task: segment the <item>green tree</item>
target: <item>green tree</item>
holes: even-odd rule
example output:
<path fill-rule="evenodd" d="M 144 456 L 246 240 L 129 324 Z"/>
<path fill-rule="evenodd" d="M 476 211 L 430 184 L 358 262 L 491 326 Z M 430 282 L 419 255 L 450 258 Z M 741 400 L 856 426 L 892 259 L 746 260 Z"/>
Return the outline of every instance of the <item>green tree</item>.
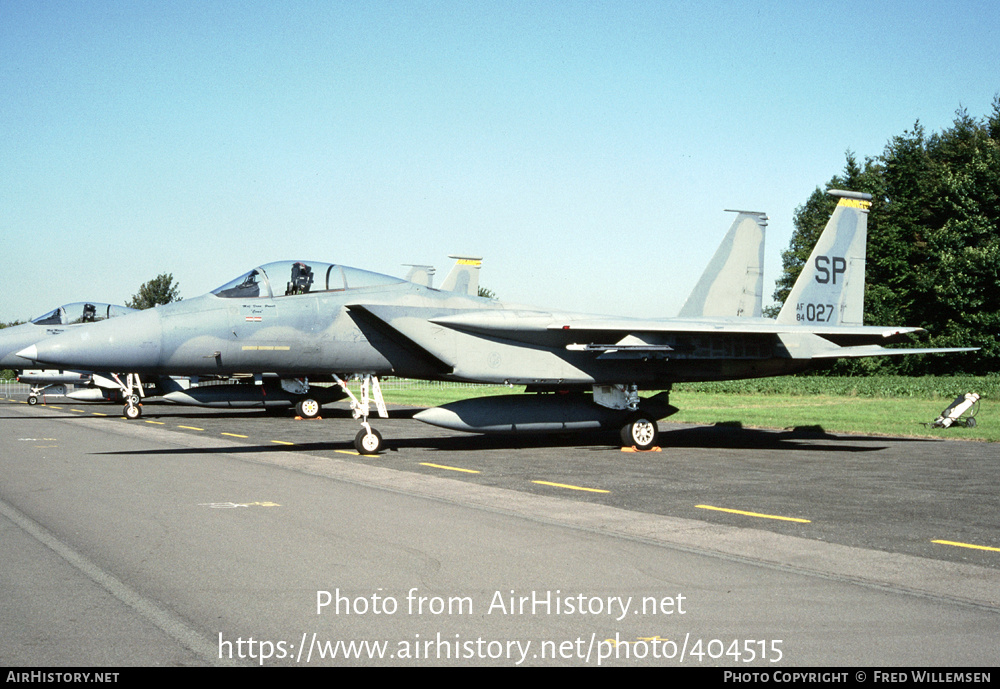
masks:
<path fill-rule="evenodd" d="M 913 374 L 955 372 L 982 374 L 1000 372 L 1000 95 L 995 97 L 991 115 L 979 121 L 960 108 L 950 129 L 928 135 L 918 121 L 911 130 L 890 139 L 881 155 L 858 167 L 851 153 L 843 174 L 832 179 L 827 186 L 872 193 L 873 201 L 869 215 L 865 323 L 881 325 L 918 325 L 928 330 L 924 346 L 980 346 L 981 352 L 943 357 L 906 357 L 841 363 L 834 369 L 839 372 L 869 373 L 883 371 Z M 783 255 L 784 271 L 773 296 L 778 303 L 784 301 L 835 201 L 818 188 L 795 214 L 795 231 L 789 248 Z"/>
<path fill-rule="evenodd" d="M 144 283 L 126 304 L 129 308 L 146 309 L 180 300 L 179 291 L 179 285 L 174 283 L 172 274 L 161 274 L 151 280 Z"/>

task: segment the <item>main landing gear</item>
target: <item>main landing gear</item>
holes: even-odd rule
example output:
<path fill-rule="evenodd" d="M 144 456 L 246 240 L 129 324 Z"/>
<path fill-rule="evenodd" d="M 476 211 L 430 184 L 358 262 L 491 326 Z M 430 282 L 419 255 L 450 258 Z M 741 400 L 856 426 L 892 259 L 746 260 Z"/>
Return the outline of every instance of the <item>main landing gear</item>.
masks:
<path fill-rule="evenodd" d="M 620 437 L 623 447 L 634 447 L 638 450 L 644 451 L 649 450 L 656 446 L 658 442 L 658 427 L 656 421 L 650 415 L 637 411 L 631 415 L 620 431 Z"/>
<path fill-rule="evenodd" d="M 642 452 L 656 447 L 658 440 L 658 429 L 655 417 L 648 412 L 639 409 L 640 398 L 638 394 L 638 386 L 633 384 L 593 386 L 594 402 L 608 408 L 627 412 L 626 421 L 620 430 L 620 439 L 623 447 L 633 447 Z"/>
<path fill-rule="evenodd" d="M 387 418 L 388 416 L 377 377 L 370 374 L 363 374 L 361 378 L 361 400 L 359 401 L 341 378 L 334 374 L 334 379 L 349 397 L 354 418 L 360 418 L 362 426 L 354 440 L 354 445 L 359 454 L 370 455 L 378 454 L 383 447 L 382 435 L 367 422 L 370 411 L 370 403 L 374 401 L 380 417 Z"/>
<path fill-rule="evenodd" d="M 320 403 L 311 398 L 305 398 L 298 401 L 295 406 L 296 414 L 303 419 L 313 419 L 319 416 L 321 409 Z"/>

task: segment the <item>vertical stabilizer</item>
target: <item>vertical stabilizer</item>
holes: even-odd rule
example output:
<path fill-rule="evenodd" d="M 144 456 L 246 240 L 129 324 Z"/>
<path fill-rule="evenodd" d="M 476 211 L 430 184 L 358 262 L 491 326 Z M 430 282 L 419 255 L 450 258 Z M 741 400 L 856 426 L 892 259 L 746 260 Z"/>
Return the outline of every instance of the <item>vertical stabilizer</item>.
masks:
<path fill-rule="evenodd" d="M 681 318 L 746 316 L 753 317 L 762 317 L 764 237 L 768 218 L 763 212 L 727 211 L 739 213 L 719 247 L 679 313 Z"/>
<path fill-rule="evenodd" d="M 407 281 L 427 287 L 433 287 L 433 277 L 436 271 L 433 266 L 418 264 L 403 264 L 410 267 L 410 270 L 404 279 Z"/>
<path fill-rule="evenodd" d="M 838 204 L 776 319 L 778 323 L 863 325 L 867 222 L 868 211 L 872 196 L 864 193 L 829 189 L 829 194 L 840 198 Z"/>
<path fill-rule="evenodd" d="M 448 257 L 456 259 L 456 263 L 445 279 L 440 288 L 441 291 L 449 291 L 474 296 L 478 295 L 479 273 L 482 262 L 482 257 L 452 255 Z"/>

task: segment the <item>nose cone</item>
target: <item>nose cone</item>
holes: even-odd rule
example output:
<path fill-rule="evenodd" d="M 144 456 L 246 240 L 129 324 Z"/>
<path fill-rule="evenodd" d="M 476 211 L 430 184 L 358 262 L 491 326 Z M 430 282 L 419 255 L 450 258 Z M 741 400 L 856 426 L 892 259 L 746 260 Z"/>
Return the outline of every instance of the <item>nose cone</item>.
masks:
<path fill-rule="evenodd" d="M 160 315 L 153 309 L 130 315 L 119 317 L 72 329 L 64 333 L 41 341 L 18 352 L 17 357 L 59 367 L 94 371 L 133 372 L 139 373 L 155 371 L 160 362 L 162 332 Z"/>
<path fill-rule="evenodd" d="M 0 329 L 0 369 L 16 369 L 23 368 L 27 362 L 20 358 L 16 353 L 34 342 L 49 336 L 44 327 L 40 327 L 30 323 Z"/>

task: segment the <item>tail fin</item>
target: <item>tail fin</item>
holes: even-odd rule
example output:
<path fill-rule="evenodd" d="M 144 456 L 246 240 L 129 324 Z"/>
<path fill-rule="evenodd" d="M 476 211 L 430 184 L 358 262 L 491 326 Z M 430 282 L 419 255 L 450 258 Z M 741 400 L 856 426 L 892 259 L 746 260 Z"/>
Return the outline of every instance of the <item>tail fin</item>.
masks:
<path fill-rule="evenodd" d="M 817 323 L 843 325 L 859 325 L 863 324 L 865 270 L 868 209 L 872 198 L 870 194 L 830 189 L 829 194 L 840 198 L 838 204 L 777 317 L 777 323 Z"/>
<path fill-rule="evenodd" d="M 407 281 L 427 287 L 433 287 L 433 277 L 436 271 L 433 266 L 418 264 L 403 264 L 410 267 L 410 270 L 404 279 Z"/>
<path fill-rule="evenodd" d="M 476 257 L 452 255 L 448 257 L 456 259 L 456 263 L 443 282 L 440 290 L 455 292 L 472 296 L 478 296 L 479 272 L 482 262 L 482 257 Z"/>
<path fill-rule="evenodd" d="M 762 317 L 764 237 L 768 217 L 762 212 L 726 210 L 738 214 L 719 247 L 679 313 L 679 317 L 734 316 Z"/>

